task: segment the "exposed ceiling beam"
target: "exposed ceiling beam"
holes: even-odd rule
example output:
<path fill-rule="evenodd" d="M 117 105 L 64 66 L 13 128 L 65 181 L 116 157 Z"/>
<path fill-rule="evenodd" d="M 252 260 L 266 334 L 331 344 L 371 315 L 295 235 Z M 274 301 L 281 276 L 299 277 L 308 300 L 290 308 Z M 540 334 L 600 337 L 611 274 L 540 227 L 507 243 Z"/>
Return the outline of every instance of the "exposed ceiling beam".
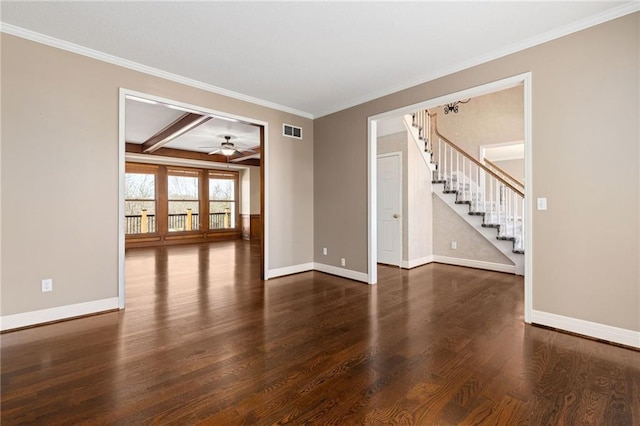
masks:
<path fill-rule="evenodd" d="M 230 162 L 235 163 L 241 162 L 252 159 L 259 159 L 261 158 L 261 154 L 260 153 L 256 153 L 254 154 L 246 155 L 241 157 L 235 158 L 231 160 L 230 161 Z"/>
<path fill-rule="evenodd" d="M 205 153 L 169 148 L 160 148 L 151 155 L 174 157 L 222 163 L 227 163 L 227 157 L 221 154 L 210 155 Z M 125 150 L 128 153 L 135 153 L 140 154 L 144 153 L 142 149 L 142 145 L 133 143 L 126 143 Z"/>
<path fill-rule="evenodd" d="M 142 144 L 142 151 L 148 154 L 153 152 L 177 137 L 212 119 L 210 116 L 205 116 L 193 113 L 186 113 L 164 129 L 154 135 Z"/>

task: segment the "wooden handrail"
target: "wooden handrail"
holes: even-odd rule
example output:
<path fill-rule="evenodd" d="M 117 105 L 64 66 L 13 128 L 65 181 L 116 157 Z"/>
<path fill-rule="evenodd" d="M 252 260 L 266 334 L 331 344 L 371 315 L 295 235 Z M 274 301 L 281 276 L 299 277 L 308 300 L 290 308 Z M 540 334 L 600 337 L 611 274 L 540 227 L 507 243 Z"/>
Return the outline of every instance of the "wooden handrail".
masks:
<path fill-rule="evenodd" d="M 436 135 L 459 152 L 469 160 L 475 164 L 480 168 L 510 189 L 524 198 L 524 192 L 516 188 L 511 184 L 497 174 L 492 171 L 483 164 L 474 158 L 461 148 L 440 133 L 437 126 L 437 114 L 435 113 L 433 114 L 434 120 L 434 131 Z"/>
<path fill-rule="evenodd" d="M 488 164 L 491 167 L 498 170 L 498 172 L 504 175 L 509 179 L 516 183 L 523 188 L 524 188 L 524 183 L 520 181 L 520 180 L 514 177 L 509 173 L 502 168 L 486 158 L 483 158 L 484 162 Z"/>

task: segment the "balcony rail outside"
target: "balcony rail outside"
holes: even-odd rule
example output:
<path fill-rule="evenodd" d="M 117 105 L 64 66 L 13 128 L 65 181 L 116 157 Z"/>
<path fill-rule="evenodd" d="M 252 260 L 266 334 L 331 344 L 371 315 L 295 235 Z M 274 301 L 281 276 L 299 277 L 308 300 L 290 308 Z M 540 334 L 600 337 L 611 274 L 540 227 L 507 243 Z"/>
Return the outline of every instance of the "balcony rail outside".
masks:
<path fill-rule="evenodd" d="M 157 232 L 155 215 L 149 214 L 142 214 L 138 215 L 125 215 L 125 234 L 131 234 L 152 233 Z M 199 230 L 199 213 L 181 213 L 179 214 L 168 214 L 168 229 L 173 232 L 178 231 Z M 222 213 L 209 213 L 209 229 L 227 229 L 231 227 L 230 213 L 220 212 Z"/>

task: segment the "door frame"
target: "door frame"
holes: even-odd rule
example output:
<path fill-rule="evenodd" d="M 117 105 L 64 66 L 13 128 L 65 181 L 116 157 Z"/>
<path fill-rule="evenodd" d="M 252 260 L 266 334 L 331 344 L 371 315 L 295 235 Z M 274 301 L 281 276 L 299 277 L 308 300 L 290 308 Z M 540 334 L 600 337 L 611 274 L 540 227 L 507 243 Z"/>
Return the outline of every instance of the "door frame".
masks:
<path fill-rule="evenodd" d="M 400 200 L 399 199 L 400 207 L 400 216 L 402 220 L 399 221 L 399 229 L 398 236 L 399 252 L 398 267 L 401 267 L 402 263 L 402 259 L 404 254 L 403 245 L 403 225 L 404 217 L 405 213 L 403 209 L 404 196 L 403 175 L 403 156 L 401 151 L 396 151 L 394 152 L 386 153 L 377 155 L 377 160 L 381 158 L 396 157 L 398 158 L 399 168 L 399 180 L 398 185 Z M 378 188 L 376 181 L 376 192 Z M 376 205 L 376 211 L 377 209 L 377 203 Z M 376 251 L 378 248 L 376 246 Z M 377 167 L 377 161 L 376 164 Z"/>
<path fill-rule="evenodd" d="M 260 167 L 261 181 L 261 278 L 264 280 L 268 279 L 269 240 L 268 211 L 268 154 L 268 122 L 212 109 L 171 99 L 120 87 L 119 92 L 119 107 L 118 112 L 119 116 L 118 143 L 118 255 L 117 259 L 118 269 L 118 309 L 124 309 L 126 292 L 125 279 L 125 232 L 124 215 L 125 173 L 126 153 L 125 146 L 126 96 L 132 96 L 201 112 L 205 114 L 228 118 L 259 126 L 261 130 L 261 163 Z M 184 159 L 174 159 L 170 157 L 165 157 L 165 161 L 175 161 L 184 163 Z M 228 165 L 225 163 L 212 163 L 210 164 Z"/>
<path fill-rule="evenodd" d="M 368 284 L 377 284 L 377 134 L 377 121 L 383 119 L 411 113 L 416 110 L 423 108 L 431 108 L 459 100 L 482 95 L 523 85 L 524 99 L 524 134 L 525 156 L 525 182 L 529 183 L 525 187 L 525 233 L 526 237 L 525 248 L 524 307 L 524 322 L 531 323 L 533 299 L 533 275 L 532 270 L 533 248 L 533 211 L 532 168 L 533 161 L 532 150 L 532 72 L 524 73 L 442 96 L 374 115 L 368 117 L 368 141 L 367 145 L 368 181 L 368 273 Z"/>

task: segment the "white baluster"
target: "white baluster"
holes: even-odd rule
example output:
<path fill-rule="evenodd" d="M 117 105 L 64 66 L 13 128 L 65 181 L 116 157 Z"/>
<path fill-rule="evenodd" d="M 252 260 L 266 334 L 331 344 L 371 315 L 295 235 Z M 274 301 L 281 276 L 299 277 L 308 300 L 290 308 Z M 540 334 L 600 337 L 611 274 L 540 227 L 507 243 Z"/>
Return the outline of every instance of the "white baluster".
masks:
<path fill-rule="evenodd" d="M 494 178 L 490 174 L 489 179 L 490 196 L 489 198 L 490 202 L 489 206 L 490 206 L 489 210 L 490 216 L 490 218 L 493 213 L 494 207 L 494 199 L 493 182 Z"/>
<path fill-rule="evenodd" d="M 477 167 L 474 162 L 470 162 L 470 177 L 469 181 L 470 195 L 470 208 L 472 212 L 473 210 L 474 194 L 475 191 L 477 197 L 477 189 L 473 182 L 473 167 Z"/>
<path fill-rule="evenodd" d="M 442 171 L 441 152 L 441 144 L 442 146 L 441 140 L 442 139 L 438 138 L 438 180 L 441 181 L 442 179 L 441 173 Z"/>
<path fill-rule="evenodd" d="M 525 228 L 526 218 L 525 213 L 526 215 L 525 207 L 524 198 L 521 198 L 522 219 L 521 224 L 521 249 L 524 250 L 525 248 Z"/>
<path fill-rule="evenodd" d="M 444 176 L 443 178 L 445 181 L 445 189 L 446 189 L 447 169 L 447 143 L 443 144 L 444 148 L 443 155 L 443 172 Z"/>
<path fill-rule="evenodd" d="M 501 214 L 503 209 L 502 194 L 500 184 L 498 180 L 496 180 L 496 191 L 498 203 L 497 204 L 497 215 L 496 222 L 499 226 L 501 222 Z M 499 235 L 502 235 L 502 229 L 500 226 L 499 231 L 498 230 Z"/>
<path fill-rule="evenodd" d="M 456 190 L 460 191 L 460 185 L 459 178 L 460 180 L 459 167 L 459 151 L 456 150 L 456 174 L 457 178 L 456 185 Z M 456 198 L 459 199 L 459 197 Z"/>
<path fill-rule="evenodd" d="M 466 202 L 467 198 L 467 189 L 466 191 L 467 185 L 466 167 L 465 165 L 466 161 L 466 157 L 463 156 L 462 161 L 462 190 L 463 198 L 460 199 Z"/>
<path fill-rule="evenodd" d="M 517 195 L 515 191 L 513 191 L 513 234 L 514 238 L 518 236 L 518 229 L 516 226 L 518 222 L 518 193 Z"/>
<path fill-rule="evenodd" d="M 451 145 L 449 148 L 449 181 L 450 185 L 449 186 L 449 190 L 451 190 L 453 186 L 453 148 Z"/>
<path fill-rule="evenodd" d="M 481 179 L 481 188 L 482 206 L 480 210 L 481 211 L 486 211 L 486 175 L 484 169 L 480 169 Z"/>

